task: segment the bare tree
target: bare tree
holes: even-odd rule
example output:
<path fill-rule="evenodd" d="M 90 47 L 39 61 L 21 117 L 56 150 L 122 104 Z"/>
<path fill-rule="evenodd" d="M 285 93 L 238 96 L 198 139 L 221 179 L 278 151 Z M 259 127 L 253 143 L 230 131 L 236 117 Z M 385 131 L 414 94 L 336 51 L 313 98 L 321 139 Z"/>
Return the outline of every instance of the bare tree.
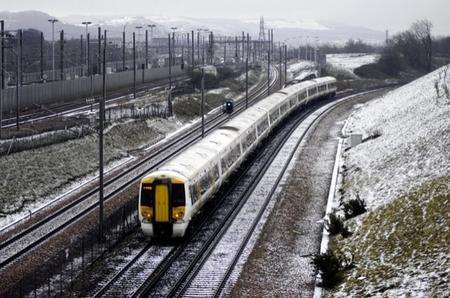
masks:
<path fill-rule="evenodd" d="M 414 23 L 411 28 L 411 32 L 420 44 L 423 52 L 424 57 L 425 66 L 428 71 L 432 71 L 432 37 L 431 32 L 433 27 L 432 23 L 428 20 L 419 20 Z"/>

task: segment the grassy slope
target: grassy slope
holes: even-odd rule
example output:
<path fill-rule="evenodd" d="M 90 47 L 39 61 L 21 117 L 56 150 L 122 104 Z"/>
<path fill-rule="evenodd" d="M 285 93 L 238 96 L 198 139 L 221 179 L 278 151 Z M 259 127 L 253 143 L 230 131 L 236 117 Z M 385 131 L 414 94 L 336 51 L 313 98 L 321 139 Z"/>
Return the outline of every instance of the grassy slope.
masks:
<path fill-rule="evenodd" d="M 448 248 L 450 244 L 449 228 L 450 198 L 449 191 L 450 175 L 428 183 L 406 196 L 395 199 L 390 203 L 370 213 L 362 219 L 362 224 L 352 237 L 345 239 L 339 238 L 333 246 L 340 248 L 341 252 L 351 252 L 355 257 L 356 268 L 350 271 L 345 283 L 339 292 L 339 296 L 354 295 L 369 295 L 380 294 L 395 295 L 422 292 L 432 294 L 443 294 L 447 291 L 445 279 L 449 277 L 447 269 L 449 265 Z"/>
<path fill-rule="evenodd" d="M 25 151 L 0 158 L 0 166 L 3 175 L 0 181 L 0 216 L 19 211 L 27 204 L 35 201 L 40 198 L 44 198 L 77 179 L 95 172 L 98 167 L 98 146 L 97 135 L 93 134 L 83 138 L 33 150 Z M 114 126 L 105 136 L 105 163 L 111 162 L 127 155 L 127 151 L 135 149 L 147 143 L 158 136 L 159 132 L 144 122 L 135 122 Z"/>

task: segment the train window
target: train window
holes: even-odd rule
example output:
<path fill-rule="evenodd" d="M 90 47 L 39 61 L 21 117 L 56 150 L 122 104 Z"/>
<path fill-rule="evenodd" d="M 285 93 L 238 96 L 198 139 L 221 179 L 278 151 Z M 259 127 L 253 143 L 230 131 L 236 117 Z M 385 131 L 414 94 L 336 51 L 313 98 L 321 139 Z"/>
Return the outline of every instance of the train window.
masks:
<path fill-rule="evenodd" d="M 197 185 L 195 184 L 194 184 L 190 186 L 189 190 L 192 202 L 193 205 L 198 199 Z"/>
<path fill-rule="evenodd" d="M 203 195 L 210 187 L 210 178 L 207 171 L 202 177 L 199 182 L 200 194 Z"/>
<path fill-rule="evenodd" d="M 245 149 L 249 148 L 254 142 L 256 139 L 256 132 L 254 128 L 252 128 L 244 142 L 243 145 Z"/>
<path fill-rule="evenodd" d="M 225 155 L 225 157 L 221 159 L 221 165 L 222 175 L 226 172 L 228 168 L 227 169 L 226 157 Z"/>
<path fill-rule="evenodd" d="M 279 116 L 279 110 L 278 108 L 276 109 L 270 113 L 270 119 L 271 123 L 274 123 Z"/>
<path fill-rule="evenodd" d="M 142 185 L 141 196 L 141 205 L 151 207 L 154 200 L 154 193 L 153 189 L 152 184 L 144 184 Z"/>
<path fill-rule="evenodd" d="M 211 177 L 214 184 L 217 180 L 218 180 L 220 176 L 219 171 L 218 164 L 216 164 L 211 170 Z"/>
<path fill-rule="evenodd" d="M 263 133 L 269 126 L 268 119 L 266 115 L 265 115 L 263 120 L 257 125 L 258 135 L 264 134 Z"/>
<path fill-rule="evenodd" d="M 172 184 L 172 194 L 171 192 L 172 198 L 172 203 L 173 207 L 177 207 L 184 206 L 186 205 L 185 198 L 185 191 L 184 184 Z"/>
<path fill-rule="evenodd" d="M 231 164 L 228 166 L 231 166 L 239 157 L 241 153 L 240 146 L 240 144 L 237 144 L 232 150 L 230 153 L 231 153 Z"/>
<path fill-rule="evenodd" d="M 281 106 L 280 110 L 282 115 L 284 115 L 289 108 L 288 104 L 290 103 L 285 103 L 285 104 Z"/>
<path fill-rule="evenodd" d="M 304 92 L 300 94 L 300 99 L 303 100 L 307 98 L 307 93 L 305 90 Z"/>
<path fill-rule="evenodd" d="M 295 106 L 297 102 L 296 98 L 291 98 L 290 101 L 290 106 L 293 107 Z"/>

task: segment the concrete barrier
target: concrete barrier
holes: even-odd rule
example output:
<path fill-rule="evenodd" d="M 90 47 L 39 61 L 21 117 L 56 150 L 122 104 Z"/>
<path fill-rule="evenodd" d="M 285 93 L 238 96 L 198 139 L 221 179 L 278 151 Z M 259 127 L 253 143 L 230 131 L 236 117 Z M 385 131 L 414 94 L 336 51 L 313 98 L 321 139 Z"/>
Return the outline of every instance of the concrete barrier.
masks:
<path fill-rule="evenodd" d="M 68 102 L 78 100 L 83 101 L 87 98 L 93 95 L 100 95 L 102 90 L 102 75 L 95 75 L 91 77 L 83 77 L 70 80 L 25 85 L 19 88 L 19 105 L 21 109 L 38 105 L 45 105 Z M 133 86 L 133 71 L 127 71 L 123 72 L 106 74 L 107 84 L 107 90 L 112 91 Z M 138 85 L 144 83 L 166 78 L 168 77 L 168 67 L 141 70 L 137 70 L 136 77 L 136 81 Z M 4 89 L 2 94 L 3 108 L 3 112 L 9 112 L 16 109 L 16 87 Z M 184 72 L 179 65 L 172 67 L 172 76 L 180 75 Z"/>

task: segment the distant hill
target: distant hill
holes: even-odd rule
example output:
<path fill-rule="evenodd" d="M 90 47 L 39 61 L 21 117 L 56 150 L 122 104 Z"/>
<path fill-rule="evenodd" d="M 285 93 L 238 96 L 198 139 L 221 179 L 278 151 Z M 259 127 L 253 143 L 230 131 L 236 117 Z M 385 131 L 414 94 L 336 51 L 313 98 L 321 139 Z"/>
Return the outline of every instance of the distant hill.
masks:
<path fill-rule="evenodd" d="M 244 31 L 256 37 L 259 30 L 259 19 L 206 19 L 183 17 L 151 16 L 147 17 L 139 16 L 90 16 L 74 15 L 60 18 L 55 27 L 56 33 L 63 28 L 68 38 L 76 38 L 85 32 L 81 22 L 87 20 L 92 21 L 90 34 L 95 34 L 95 27 L 100 26 L 108 31 L 109 37 L 120 37 L 125 26 L 126 32 L 131 32 L 137 26 L 145 26 L 149 24 L 156 24 L 155 36 L 167 34 L 171 27 L 177 27 L 177 30 L 187 31 L 196 30 L 200 28 L 213 30 L 217 34 L 237 35 Z M 321 42 L 343 42 L 351 38 L 358 39 L 374 43 L 382 42 L 384 38 L 384 33 L 362 27 L 309 20 L 295 20 L 267 19 L 266 28 L 274 28 L 274 41 L 285 41 L 289 43 L 297 44 L 302 40 L 299 36 L 317 36 Z M 21 12 L 0 12 L 0 19 L 4 19 L 7 29 L 32 28 L 42 31 L 46 39 L 51 39 L 51 26 L 47 19 L 55 17 L 39 11 L 23 11 Z"/>

